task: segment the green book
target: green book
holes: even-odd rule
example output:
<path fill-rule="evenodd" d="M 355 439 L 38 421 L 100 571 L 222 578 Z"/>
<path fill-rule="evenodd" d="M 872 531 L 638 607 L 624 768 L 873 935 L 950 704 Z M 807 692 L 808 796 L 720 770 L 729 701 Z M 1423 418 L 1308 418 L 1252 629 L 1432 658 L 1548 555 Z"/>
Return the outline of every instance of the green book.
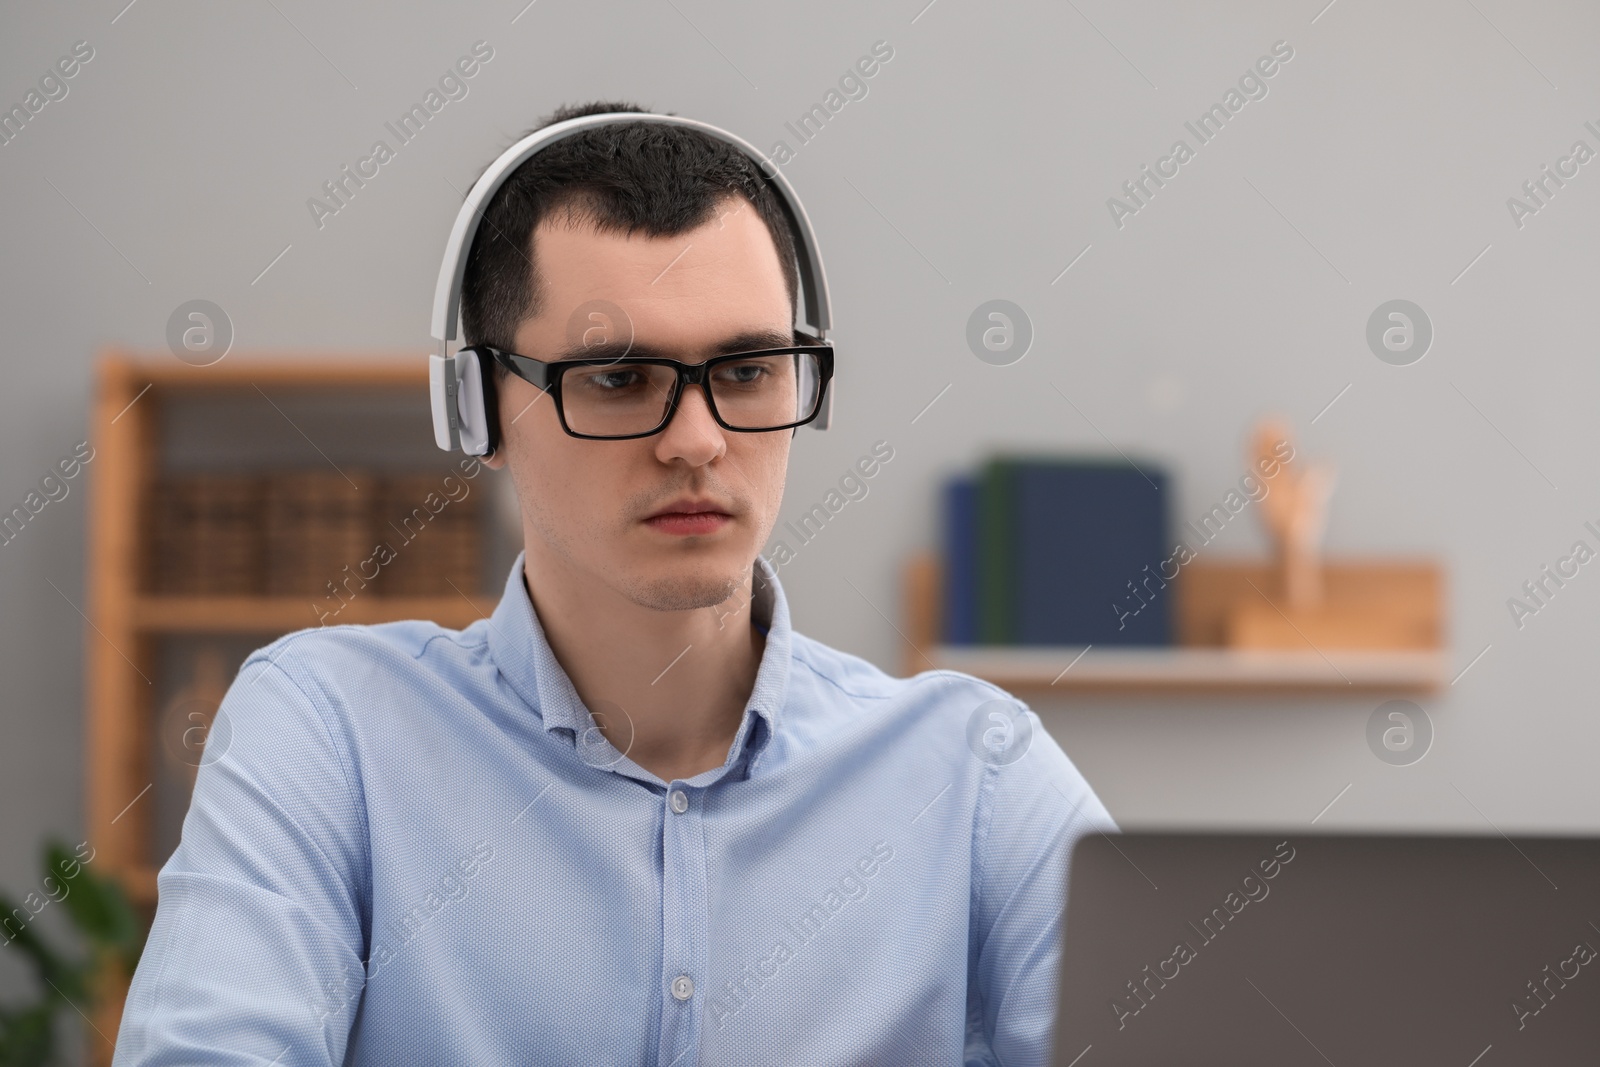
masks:
<path fill-rule="evenodd" d="M 985 463 L 981 474 L 978 495 L 979 522 L 978 539 L 978 644 L 1013 644 L 1016 639 L 1015 582 L 1014 479 L 1015 461 L 1007 457 L 996 457 Z"/>

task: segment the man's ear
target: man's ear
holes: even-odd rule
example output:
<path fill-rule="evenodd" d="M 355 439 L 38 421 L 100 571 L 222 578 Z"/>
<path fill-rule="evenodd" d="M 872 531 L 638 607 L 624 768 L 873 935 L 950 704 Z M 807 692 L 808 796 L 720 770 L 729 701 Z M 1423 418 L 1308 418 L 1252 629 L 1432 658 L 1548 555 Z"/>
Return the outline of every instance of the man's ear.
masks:
<path fill-rule="evenodd" d="M 493 451 L 479 458 L 480 462 L 488 468 L 498 470 L 506 466 L 505 445 L 505 437 L 507 425 L 499 410 L 504 392 L 503 384 L 510 373 L 497 361 L 492 364 L 489 383 L 492 389 L 492 395 L 485 400 L 495 407 L 493 422 L 495 426 L 494 443 L 495 447 Z"/>

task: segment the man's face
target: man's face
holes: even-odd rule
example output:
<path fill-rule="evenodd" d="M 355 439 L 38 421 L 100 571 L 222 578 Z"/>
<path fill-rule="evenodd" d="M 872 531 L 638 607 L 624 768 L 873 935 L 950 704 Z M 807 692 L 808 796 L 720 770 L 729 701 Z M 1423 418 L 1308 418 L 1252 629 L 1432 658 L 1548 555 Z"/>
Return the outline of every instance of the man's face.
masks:
<path fill-rule="evenodd" d="M 752 562 L 771 532 L 781 503 L 792 430 L 742 434 L 718 426 L 699 387 L 686 387 L 668 427 L 653 436 L 624 440 L 582 440 L 564 432 L 550 397 L 519 377 L 501 378 L 499 412 L 504 442 L 494 464 L 509 462 L 522 509 L 530 571 L 564 571 L 572 580 L 604 584 L 631 602 L 663 611 L 688 610 L 720 604 L 748 581 Z M 574 330 L 574 314 L 596 300 L 620 307 L 631 324 L 634 343 L 693 364 L 722 353 L 724 341 L 756 330 L 792 335 L 792 311 L 774 243 L 754 206 L 742 198 L 728 198 L 708 224 L 671 238 L 602 234 L 557 212 L 534 231 L 535 263 L 545 295 L 540 315 L 524 321 L 515 336 L 515 352 L 547 361 L 568 348 L 589 324 L 585 316 Z M 684 498 L 708 499 L 731 517 L 709 532 L 685 533 L 646 519 Z M 626 341 L 627 323 L 611 324 Z"/>

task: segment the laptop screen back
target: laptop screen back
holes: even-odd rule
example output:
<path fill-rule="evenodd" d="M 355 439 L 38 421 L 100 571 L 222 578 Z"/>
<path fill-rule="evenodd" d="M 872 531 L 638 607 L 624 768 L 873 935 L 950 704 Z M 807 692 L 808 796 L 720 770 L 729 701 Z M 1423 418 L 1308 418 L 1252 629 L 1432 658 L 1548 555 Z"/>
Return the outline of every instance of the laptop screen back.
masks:
<path fill-rule="evenodd" d="M 1084 837 L 1074 850 L 1065 920 L 1054 1061 L 1057 1067 L 1111 1067 L 1123 1065 L 1373 1067 L 1600 1064 L 1600 840 L 1585 838 L 1128 833 Z"/>

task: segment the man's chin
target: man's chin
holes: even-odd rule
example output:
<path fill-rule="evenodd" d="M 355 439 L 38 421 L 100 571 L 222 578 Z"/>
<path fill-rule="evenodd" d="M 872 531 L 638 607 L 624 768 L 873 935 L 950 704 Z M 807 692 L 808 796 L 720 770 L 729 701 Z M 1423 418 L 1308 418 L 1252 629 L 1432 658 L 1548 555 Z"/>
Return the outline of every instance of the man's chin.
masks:
<path fill-rule="evenodd" d="M 628 586 L 632 598 L 636 603 L 662 611 L 690 611 L 722 605 L 737 594 L 749 580 L 753 561 L 735 562 L 729 552 L 719 552 L 712 556 L 663 560 L 637 559 L 631 562 Z"/>

